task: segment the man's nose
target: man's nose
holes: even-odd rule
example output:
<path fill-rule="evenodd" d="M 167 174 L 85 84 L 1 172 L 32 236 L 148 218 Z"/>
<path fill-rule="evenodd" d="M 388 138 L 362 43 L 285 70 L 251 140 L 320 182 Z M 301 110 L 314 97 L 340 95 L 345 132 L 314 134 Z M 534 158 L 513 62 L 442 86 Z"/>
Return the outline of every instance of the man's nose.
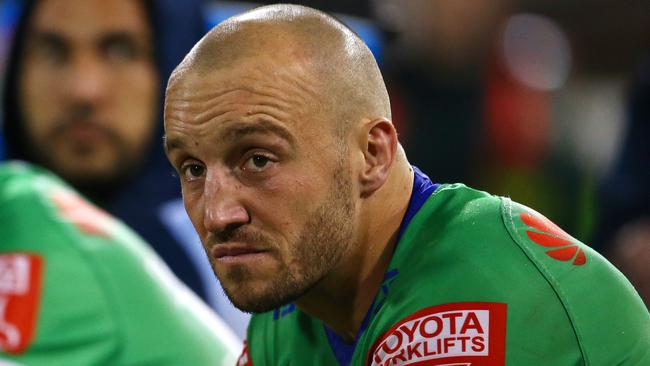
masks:
<path fill-rule="evenodd" d="M 250 218 L 249 214 L 244 205 L 240 201 L 240 194 L 239 189 L 236 184 L 232 184 L 227 178 L 219 178 L 215 174 L 206 176 L 206 183 L 204 187 L 204 226 L 207 231 L 219 233 L 234 229 L 249 222 Z"/>
<path fill-rule="evenodd" d="M 77 101 L 89 103 L 96 103 L 102 100 L 106 94 L 110 76 L 108 74 L 107 66 L 95 55 L 82 54 L 75 57 L 68 76 L 69 80 L 70 94 L 73 99 Z M 122 87 L 129 87 L 128 84 Z"/>

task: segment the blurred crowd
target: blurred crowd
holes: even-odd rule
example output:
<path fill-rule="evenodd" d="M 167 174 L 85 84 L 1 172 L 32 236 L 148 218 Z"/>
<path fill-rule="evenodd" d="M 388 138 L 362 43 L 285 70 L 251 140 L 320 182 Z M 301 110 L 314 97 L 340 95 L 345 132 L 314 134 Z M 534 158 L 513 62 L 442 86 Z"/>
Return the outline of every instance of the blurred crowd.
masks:
<path fill-rule="evenodd" d="M 591 245 L 614 261 L 630 278 L 647 303 L 650 299 L 650 231 L 650 126 L 650 58 L 650 3 L 640 0 L 614 3 L 610 0 L 572 1 L 508 0 L 306 0 L 297 2 L 334 13 L 365 39 L 381 65 L 391 97 L 393 119 L 411 163 L 430 173 L 434 182 L 461 182 L 476 188 L 508 196 L 539 211 L 580 240 Z M 8 48 L 21 8 L 20 0 L 0 0 L 0 64 L 7 66 Z M 267 2 L 207 1 L 202 6 L 204 30 L 235 13 Z M 180 243 L 190 230 L 174 208 L 180 207 L 169 193 L 161 210 L 166 213 L 165 225 L 155 227 L 157 232 L 166 230 Z M 134 194 L 106 206 L 128 223 L 138 209 L 135 197 L 145 197 L 138 189 Z M 185 250 L 166 255 L 164 247 L 158 251 L 166 261 L 193 261 L 197 253 Z M 197 271 L 192 287 L 196 292 L 207 291 L 199 284 L 203 272 Z M 157 237 L 135 227 L 150 243 Z M 7 143 L 0 138 L 0 157 L 8 155 L 2 152 Z M 207 298 L 207 302 L 218 308 L 218 300 Z M 160 169 L 172 176 L 170 165 Z M 185 271 L 182 264 L 175 264 L 179 272 Z M 120 189 L 131 183 L 128 179 L 121 183 Z M 160 75 L 169 74 L 170 65 Z"/>

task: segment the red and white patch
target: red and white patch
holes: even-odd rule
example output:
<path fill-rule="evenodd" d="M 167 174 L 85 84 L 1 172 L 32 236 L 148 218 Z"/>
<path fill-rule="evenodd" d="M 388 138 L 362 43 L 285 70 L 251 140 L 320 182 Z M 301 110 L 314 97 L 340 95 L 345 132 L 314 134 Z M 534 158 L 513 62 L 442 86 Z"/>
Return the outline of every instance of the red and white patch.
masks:
<path fill-rule="evenodd" d="M 505 350 L 506 317 L 507 305 L 502 303 L 474 302 L 463 302 L 434 306 L 420 310 L 397 323 L 375 342 L 368 355 L 366 364 L 373 366 L 406 365 L 448 366 L 495 366 L 504 365 Z"/>
<path fill-rule="evenodd" d="M 18 354 L 24 351 L 30 343 L 35 333 L 41 290 L 43 260 L 40 256 L 23 253 L 0 254 L 0 350 L 10 354 Z"/>
<path fill-rule="evenodd" d="M 244 342 L 244 346 L 241 354 L 237 362 L 237 366 L 253 366 L 251 358 L 248 351 L 248 347 L 247 342 Z"/>
<path fill-rule="evenodd" d="M 109 227 L 112 220 L 108 214 L 85 200 L 73 192 L 64 190 L 56 190 L 50 197 L 59 210 L 60 215 L 67 220 L 72 223 L 82 232 L 89 235 L 109 237 Z"/>

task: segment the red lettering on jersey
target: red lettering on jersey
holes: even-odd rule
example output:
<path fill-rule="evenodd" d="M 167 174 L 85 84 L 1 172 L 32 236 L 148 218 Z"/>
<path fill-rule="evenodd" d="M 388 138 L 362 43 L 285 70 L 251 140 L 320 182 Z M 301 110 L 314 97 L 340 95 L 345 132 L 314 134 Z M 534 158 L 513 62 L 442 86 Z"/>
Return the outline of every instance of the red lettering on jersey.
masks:
<path fill-rule="evenodd" d="M 484 333 L 483 329 L 481 327 L 480 322 L 477 317 L 475 313 L 468 313 L 467 317 L 464 319 L 460 333 L 463 334 L 467 333 L 468 330 L 473 329 L 480 333 Z"/>
<path fill-rule="evenodd" d="M 506 314 L 507 308 L 505 303 L 465 302 L 463 303 L 452 303 L 425 308 L 403 319 L 383 334 L 375 343 L 367 355 L 366 366 L 395 365 L 401 364 L 434 366 L 451 365 L 504 366 L 505 358 Z"/>
<path fill-rule="evenodd" d="M 37 322 L 41 290 L 43 260 L 40 256 L 26 253 L 0 254 L 0 350 L 10 354 L 20 354 L 28 347 L 35 333 Z"/>
<path fill-rule="evenodd" d="M 249 354 L 247 342 L 245 340 L 244 342 L 244 346 L 241 354 L 237 362 L 237 366 L 253 366 L 252 361 L 252 360 Z"/>

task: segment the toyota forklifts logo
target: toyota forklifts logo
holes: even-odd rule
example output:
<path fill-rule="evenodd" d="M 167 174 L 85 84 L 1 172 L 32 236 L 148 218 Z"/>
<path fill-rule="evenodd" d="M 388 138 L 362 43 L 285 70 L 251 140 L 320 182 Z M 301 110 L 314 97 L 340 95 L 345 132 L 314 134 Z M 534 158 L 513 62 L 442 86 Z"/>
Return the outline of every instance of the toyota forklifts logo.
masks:
<path fill-rule="evenodd" d="M 368 356 L 367 365 L 376 366 L 401 365 L 453 366 L 467 365 L 476 366 L 496 366 L 504 364 L 506 319 L 506 303 L 465 302 L 440 305 L 423 309 L 402 320 L 386 332 L 373 346 Z"/>

